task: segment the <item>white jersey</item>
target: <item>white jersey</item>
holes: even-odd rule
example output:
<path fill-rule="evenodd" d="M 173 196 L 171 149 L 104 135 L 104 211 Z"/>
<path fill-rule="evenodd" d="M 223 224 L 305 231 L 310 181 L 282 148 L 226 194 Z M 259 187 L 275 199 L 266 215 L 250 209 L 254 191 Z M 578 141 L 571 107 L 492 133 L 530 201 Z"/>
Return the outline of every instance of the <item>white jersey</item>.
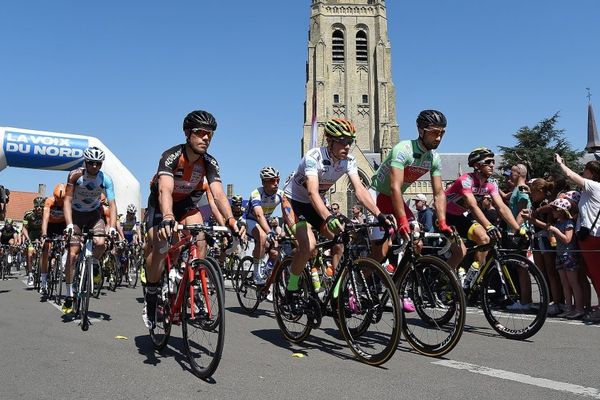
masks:
<path fill-rule="evenodd" d="M 306 203 L 310 203 L 310 201 L 306 187 L 306 176 L 317 176 L 319 184 L 319 192 L 322 198 L 327 192 L 337 181 L 341 177 L 345 174 L 349 176 L 354 175 L 358 175 L 358 168 L 355 158 L 349 154 L 347 159 L 334 162 L 326 147 L 312 148 L 307 152 L 289 181 L 286 185 L 284 190 L 286 197 L 299 202 Z"/>
<path fill-rule="evenodd" d="M 282 201 L 283 191 L 279 188 L 272 196 L 266 193 L 263 187 L 259 187 L 252 192 L 249 199 L 246 214 L 246 219 L 257 220 L 254 210 L 255 206 L 260 206 L 263 211 L 264 217 L 268 220 L 277 207 Z"/>

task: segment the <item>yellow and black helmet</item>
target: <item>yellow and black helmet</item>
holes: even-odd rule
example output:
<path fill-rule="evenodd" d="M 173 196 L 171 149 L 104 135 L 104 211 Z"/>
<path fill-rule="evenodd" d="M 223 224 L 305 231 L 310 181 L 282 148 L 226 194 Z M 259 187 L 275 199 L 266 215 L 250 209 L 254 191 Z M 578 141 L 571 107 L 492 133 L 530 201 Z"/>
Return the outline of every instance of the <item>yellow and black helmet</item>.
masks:
<path fill-rule="evenodd" d="M 338 118 L 333 118 L 326 123 L 325 128 L 325 134 L 332 137 L 342 137 L 344 136 L 352 138 L 356 138 L 356 130 L 352 122 L 344 119 Z"/>

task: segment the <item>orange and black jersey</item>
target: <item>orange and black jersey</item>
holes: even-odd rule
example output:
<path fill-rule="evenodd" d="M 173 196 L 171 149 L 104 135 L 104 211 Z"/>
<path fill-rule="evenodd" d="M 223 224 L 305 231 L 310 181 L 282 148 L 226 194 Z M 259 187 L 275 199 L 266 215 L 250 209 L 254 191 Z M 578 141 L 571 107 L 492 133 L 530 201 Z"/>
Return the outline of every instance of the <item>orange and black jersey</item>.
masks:
<path fill-rule="evenodd" d="M 162 175 L 172 176 L 174 180 L 173 201 L 178 202 L 189 197 L 200 200 L 206 189 L 204 185 L 205 177 L 209 184 L 216 181 L 221 182 L 219 167 L 215 158 L 206 153 L 194 162 L 190 162 L 185 151 L 185 145 L 181 144 L 173 147 L 163 153 L 159 163 L 157 172 L 153 178 L 150 185 L 151 195 L 158 195 L 158 178 Z"/>

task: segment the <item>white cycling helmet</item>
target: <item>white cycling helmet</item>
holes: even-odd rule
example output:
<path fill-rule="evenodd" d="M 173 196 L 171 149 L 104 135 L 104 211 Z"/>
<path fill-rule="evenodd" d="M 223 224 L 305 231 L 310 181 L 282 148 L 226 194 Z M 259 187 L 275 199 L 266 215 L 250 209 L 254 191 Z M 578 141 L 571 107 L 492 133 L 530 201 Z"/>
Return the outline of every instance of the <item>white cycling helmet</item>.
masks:
<path fill-rule="evenodd" d="M 137 210 L 135 205 L 133 204 L 129 204 L 127 207 L 127 213 L 132 213 L 132 214 L 136 213 Z"/>
<path fill-rule="evenodd" d="M 279 172 L 275 169 L 273 167 L 267 166 L 263 167 L 260 171 L 260 176 L 261 180 L 271 179 L 274 178 L 278 178 L 279 176 Z"/>
<path fill-rule="evenodd" d="M 86 162 L 103 162 L 105 159 L 105 153 L 100 148 L 94 146 L 90 147 L 89 147 L 85 150 L 83 155 Z"/>

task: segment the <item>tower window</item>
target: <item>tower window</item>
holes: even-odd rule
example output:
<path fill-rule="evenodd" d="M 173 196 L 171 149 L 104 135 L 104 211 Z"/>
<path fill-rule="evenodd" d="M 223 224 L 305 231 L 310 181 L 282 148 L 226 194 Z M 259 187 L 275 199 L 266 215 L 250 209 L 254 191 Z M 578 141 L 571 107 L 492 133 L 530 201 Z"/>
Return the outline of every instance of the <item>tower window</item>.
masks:
<path fill-rule="evenodd" d="M 340 98 L 338 94 L 334 94 L 333 97 L 333 103 L 335 104 L 339 104 L 339 102 Z"/>
<path fill-rule="evenodd" d="M 340 30 L 334 30 L 332 37 L 332 59 L 333 63 L 344 63 L 344 33 Z"/>
<path fill-rule="evenodd" d="M 368 95 L 362 95 L 362 103 L 364 104 L 368 104 Z"/>
<path fill-rule="evenodd" d="M 368 63 L 368 52 L 367 37 L 366 32 L 361 30 L 357 32 L 356 37 L 356 61 L 359 63 Z"/>

